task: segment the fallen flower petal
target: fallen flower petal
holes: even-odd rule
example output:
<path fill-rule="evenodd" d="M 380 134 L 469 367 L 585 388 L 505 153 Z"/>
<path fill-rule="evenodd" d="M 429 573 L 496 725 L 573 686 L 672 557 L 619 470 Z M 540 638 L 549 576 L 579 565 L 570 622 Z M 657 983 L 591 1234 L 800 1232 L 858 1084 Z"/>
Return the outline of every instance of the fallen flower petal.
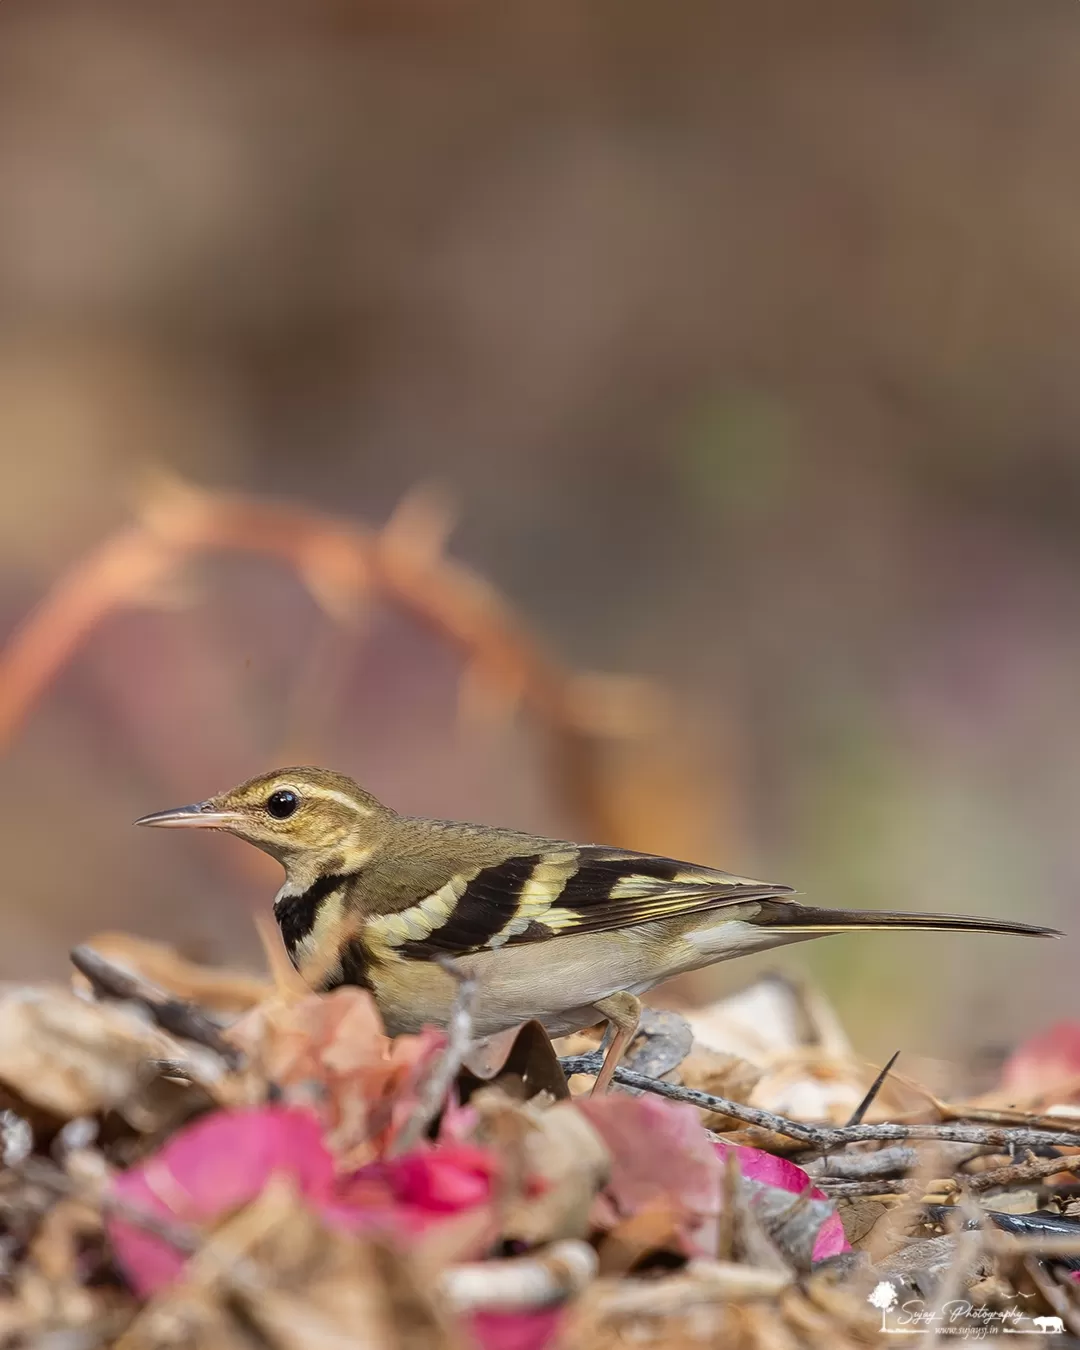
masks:
<path fill-rule="evenodd" d="M 421 1148 L 395 1159 L 370 1164 L 341 1181 L 335 1193 L 335 1214 L 360 1218 L 380 1201 L 396 1223 L 416 1232 L 434 1220 L 480 1206 L 490 1201 L 498 1168 L 497 1158 L 488 1150 L 465 1144 L 451 1144 L 436 1148 Z"/>
<path fill-rule="evenodd" d="M 733 1153 L 737 1158 L 742 1177 L 753 1185 L 766 1186 L 782 1190 L 796 1197 L 803 1194 L 809 1189 L 810 1199 L 828 1201 L 826 1193 L 813 1185 L 809 1176 L 804 1170 L 788 1160 L 752 1147 L 733 1145 L 718 1140 L 714 1146 L 718 1156 L 723 1159 Z M 835 1210 L 819 1227 L 813 1246 L 812 1258 L 815 1262 L 851 1250 L 839 1214 Z"/>
<path fill-rule="evenodd" d="M 287 1102 L 311 1104 L 325 1124 L 328 1143 L 338 1160 L 361 1164 L 379 1155 L 415 1109 L 418 1088 L 445 1045 L 445 1034 L 429 1026 L 417 1034 L 388 1037 L 369 991 L 345 985 L 327 995 L 312 994 L 299 999 L 267 1000 L 233 1027 L 229 1037 L 253 1059 L 265 1076 L 279 1086 Z"/>
<path fill-rule="evenodd" d="M 720 1172 L 715 1155 L 695 1107 L 669 1103 L 655 1097 L 630 1098 L 619 1093 L 575 1102 L 575 1108 L 585 1115 L 611 1152 L 611 1177 L 605 1190 L 624 1215 L 664 1197 L 673 1200 L 692 1221 L 719 1212 Z"/>
<path fill-rule="evenodd" d="M 489 1203 L 499 1167 L 494 1153 L 463 1143 L 419 1150 L 394 1160 L 372 1164 L 344 1178 L 335 1177 L 334 1160 L 324 1144 L 320 1124 L 312 1112 L 277 1106 L 214 1113 L 175 1135 L 165 1147 L 147 1161 L 116 1177 L 111 1188 L 114 1197 L 152 1216 L 196 1227 L 212 1226 L 256 1199 L 274 1174 L 288 1175 L 300 1196 L 332 1226 L 353 1231 L 378 1228 L 416 1235 L 433 1223 Z M 177 1278 L 187 1255 L 125 1219 L 113 1218 L 108 1229 L 121 1264 L 136 1292 L 148 1295 Z"/>
<path fill-rule="evenodd" d="M 273 1106 L 216 1112 L 177 1132 L 168 1143 L 148 1160 L 114 1177 L 110 1192 L 117 1199 L 158 1218 L 196 1226 L 211 1225 L 257 1198 L 274 1174 L 289 1175 L 300 1194 L 317 1208 L 331 1201 L 334 1183 L 334 1161 L 324 1145 L 319 1123 L 311 1112 L 288 1107 Z M 149 1294 L 176 1278 L 186 1259 L 183 1253 L 128 1221 L 112 1217 L 107 1227 L 121 1265 L 138 1294 Z"/>
<path fill-rule="evenodd" d="M 472 1316 L 467 1323 L 480 1350 L 542 1350 L 554 1341 L 562 1319 L 562 1309 L 545 1309 L 526 1313 L 479 1313 Z"/>
<path fill-rule="evenodd" d="M 1027 1100 L 1061 1084 L 1070 1083 L 1075 1089 L 1080 1083 L 1080 1023 L 1067 1021 L 1057 1023 L 1044 1032 L 1023 1043 L 1008 1059 L 1001 1070 L 1000 1091 L 1012 1094 L 1019 1100 Z"/>

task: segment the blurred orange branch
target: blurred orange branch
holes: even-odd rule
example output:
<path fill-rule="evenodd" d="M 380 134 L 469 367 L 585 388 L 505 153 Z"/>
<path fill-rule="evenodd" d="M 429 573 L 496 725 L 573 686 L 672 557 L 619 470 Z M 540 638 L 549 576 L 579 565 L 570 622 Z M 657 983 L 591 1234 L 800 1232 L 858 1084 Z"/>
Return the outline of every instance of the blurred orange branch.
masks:
<path fill-rule="evenodd" d="M 628 833 L 627 813 L 616 802 L 602 758 L 605 741 L 654 742 L 664 722 L 661 695 L 644 681 L 606 676 L 580 676 L 567 671 L 542 650 L 491 585 L 443 551 L 451 520 L 445 504 L 430 492 L 410 494 L 380 531 L 371 531 L 298 506 L 203 491 L 172 480 L 152 493 L 136 521 L 72 566 L 17 629 L 0 654 L 0 748 L 8 744 L 56 676 L 95 629 L 111 612 L 143 602 L 190 557 L 210 552 L 243 552 L 277 559 L 295 570 L 317 603 L 338 623 L 350 623 L 365 597 L 373 593 L 409 612 L 459 650 L 463 658 L 462 707 L 477 701 L 509 710 L 520 705 L 546 733 L 557 793 L 595 837 L 617 841 Z M 691 789 L 665 808 L 674 814 L 700 795 Z M 652 787 L 654 797 L 669 791 L 670 783 Z"/>

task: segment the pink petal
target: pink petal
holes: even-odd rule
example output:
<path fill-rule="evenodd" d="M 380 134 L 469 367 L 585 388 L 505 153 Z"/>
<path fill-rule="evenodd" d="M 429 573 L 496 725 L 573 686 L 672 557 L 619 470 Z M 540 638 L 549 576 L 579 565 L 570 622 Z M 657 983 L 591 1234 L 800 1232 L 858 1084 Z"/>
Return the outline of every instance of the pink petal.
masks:
<path fill-rule="evenodd" d="M 780 1188 L 796 1195 L 801 1194 L 808 1184 L 810 1179 L 805 1171 L 786 1159 L 752 1147 L 730 1145 L 720 1140 L 716 1145 L 716 1150 L 721 1158 L 725 1157 L 727 1150 L 733 1149 L 737 1155 L 741 1174 L 749 1179 Z"/>
<path fill-rule="evenodd" d="M 480 1350 L 543 1350 L 553 1339 L 559 1327 L 561 1310 L 556 1308 L 522 1313 L 502 1313 L 488 1312 L 474 1314 L 469 1320 L 470 1328 Z"/>
<path fill-rule="evenodd" d="M 707 1134 L 702 1127 L 696 1107 L 672 1104 L 650 1095 L 634 1099 L 618 1093 L 576 1101 L 575 1108 L 584 1114 L 606 1143 L 612 1155 L 611 1176 L 606 1190 L 623 1214 L 630 1214 L 661 1197 L 677 1203 L 689 1216 L 716 1215 L 719 1206 L 720 1171 Z"/>
<path fill-rule="evenodd" d="M 812 1260 L 816 1262 L 853 1250 L 848 1240 L 839 1214 L 834 1211 L 824 1222 L 818 1232 L 812 1252 Z M 815 1194 L 815 1198 L 821 1198 Z"/>
<path fill-rule="evenodd" d="M 432 1221 L 486 1204 L 491 1198 L 498 1169 L 497 1158 L 487 1150 L 466 1144 L 450 1144 L 437 1148 L 422 1147 L 402 1157 L 371 1164 L 342 1179 L 335 1196 L 334 1214 L 348 1222 L 350 1218 L 362 1222 L 373 1213 L 389 1214 L 394 1224 L 416 1232 Z"/>
<path fill-rule="evenodd" d="M 466 1145 L 453 1145 L 440 1148 L 419 1150 L 383 1165 L 395 1197 L 403 1204 L 417 1207 L 433 1213 L 453 1213 L 486 1202 L 490 1196 L 497 1167 L 494 1156 L 486 1150 Z"/>
<path fill-rule="evenodd" d="M 1003 1067 L 1000 1082 L 1001 1090 L 1014 1093 L 1022 1097 L 1080 1077 L 1080 1023 L 1062 1021 L 1021 1045 L 1009 1058 Z"/>
<path fill-rule="evenodd" d="M 333 1161 L 323 1144 L 318 1120 L 308 1111 L 277 1106 L 216 1112 L 177 1132 L 157 1154 L 113 1179 L 111 1195 L 142 1211 L 192 1227 L 214 1223 L 257 1197 L 273 1174 L 291 1175 L 301 1194 L 316 1205 L 330 1200 L 334 1181 Z M 177 1278 L 186 1258 L 168 1243 L 121 1219 L 112 1218 L 107 1226 L 120 1263 L 136 1291 L 144 1296 Z"/>
<path fill-rule="evenodd" d="M 801 1195 L 810 1184 L 810 1178 L 804 1170 L 788 1160 L 752 1147 L 732 1145 L 718 1140 L 714 1146 L 717 1154 L 721 1159 L 725 1158 L 729 1150 L 735 1153 L 743 1176 L 758 1183 L 776 1187 L 794 1195 Z M 811 1259 L 817 1261 L 851 1250 L 840 1217 L 834 1210 L 817 1231 Z M 816 1186 L 811 1188 L 810 1195 L 814 1200 L 828 1200 L 826 1194 Z"/>

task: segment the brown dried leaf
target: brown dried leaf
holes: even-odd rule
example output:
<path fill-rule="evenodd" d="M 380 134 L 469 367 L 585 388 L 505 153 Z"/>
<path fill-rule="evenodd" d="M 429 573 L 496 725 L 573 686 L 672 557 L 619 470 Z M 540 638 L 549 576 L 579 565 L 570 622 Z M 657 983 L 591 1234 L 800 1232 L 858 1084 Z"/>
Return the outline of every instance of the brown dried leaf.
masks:
<path fill-rule="evenodd" d="M 703 1230 L 711 1223 L 714 1229 L 720 1203 L 722 1166 L 712 1143 L 700 1126 L 696 1108 L 674 1105 L 649 1096 L 630 1098 L 614 1094 L 576 1101 L 572 1108 L 587 1119 L 606 1144 L 612 1156 L 611 1176 L 604 1195 L 614 1205 L 616 1214 L 623 1217 L 662 1200 L 680 1211 L 685 1250 L 705 1241 L 709 1250 L 715 1250 L 715 1239 L 703 1239 Z"/>
<path fill-rule="evenodd" d="M 21 1102 L 60 1121 L 116 1109 L 144 1132 L 156 1126 L 147 1118 L 143 1090 L 146 1060 L 176 1056 L 178 1045 L 127 1007 L 89 1002 L 62 987 L 28 986 L 7 990 L 0 998 L 0 1086 Z"/>
<path fill-rule="evenodd" d="M 142 978 L 163 991 L 185 1001 L 198 1004 L 204 1012 L 229 1016 L 246 1012 L 272 993 L 272 984 L 240 972 L 199 965 L 184 958 L 171 946 L 119 932 L 104 932 L 89 939 L 85 943 L 110 962 L 126 972 Z M 80 974 L 73 975 L 73 986 L 79 991 L 90 991 L 89 982 Z"/>
<path fill-rule="evenodd" d="M 20 1344 L 23 1338 L 28 1338 L 39 1328 L 36 1310 L 30 1307 L 23 1298 L 0 1298 L 0 1343 L 6 1346 Z"/>
<path fill-rule="evenodd" d="M 763 1066 L 797 1051 L 815 1049 L 838 1058 L 850 1057 L 851 1047 L 834 1013 L 822 996 L 805 984 L 777 974 L 767 974 L 747 987 L 710 1005 L 686 1013 L 698 1041 L 714 1049 L 737 1054 L 753 1063 Z"/>
<path fill-rule="evenodd" d="M 228 1037 L 249 1055 L 257 1071 L 281 1088 L 286 1100 L 313 1105 L 326 1125 L 326 1142 L 342 1164 L 358 1166 L 374 1155 L 395 1123 L 410 1114 L 414 1086 L 445 1041 L 442 1033 L 431 1031 L 391 1038 L 385 1035 L 379 1013 L 368 990 L 344 986 L 327 995 L 276 996 L 259 1005 L 231 1028 Z"/>
<path fill-rule="evenodd" d="M 844 1125 L 861 1103 L 878 1072 L 878 1068 L 855 1057 L 839 1059 L 813 1051 L 805 1051 L 772 1061 L 751 1093 L 750 1104 L 794 1119 L 824 1121 L 837 1125 Z M 891 1073 L 878 1092 L 865 1117 L 867 1123 L 890 1120 L 925 1107 L 926 1097 L 922 1090 L 913 1090 Z"/>
<path fill-rule="evenodd" d="M 105 1298 L 97 1291 L 86 1287 L 80 1268 L 80 1252 L 85 1241 L 101 1237 L 100 1216 L 87 1205 L 68 1199 L 61 1199 L 45 1212 L 30 1244 L 26 1257 L 15 1269 L 13 1283 L 15 1293 L 29 1323 L 46 1324 L 59 1334 L 87 1327 L 99 1319 L 105 1308 Z"/>
<path fill-rule="evenodd" d="M 629 1274 L 647 1258 L 661 1251 L 682 1255 L 682 1245 L 679 1238 L 680 1209 L 666 1201 L 660 1200 L 617 1222 L 604 1237 L 599 1248 L 599 1269 L 602 1276 Z"/>
<path fill-rule="evenodd" d="M 491 1082 L 499 1073 L 515 1045 L 522 1028 L 515 1026 L 476 1041 L 471 1046 L 463 1059 L 464 1070 L 476 1079 L 485 1082 Z"/>
<path fill-rule="evenodd" d="M 466 1100 L 481 1082 L 497 1085 L 512 1096 L 527 1100 L 543 1092 L 557 1100 L 567 1099 L 570 1094 L 557 1054 L 547 1033 L 539 1022 L 533 1020 L 478 1044 L 464 1061 L 466 1070 L 459 1081 L 462 1099 Z"/>
<path fill-rule="evenodd" d="M 417 1035 L 386 1036 L 375 1001 L 367 991 L 347 985 L 328 994 L 276 995 L 260 1004 L 228 1030 L 228 1038 L 247 1053 L 256 1071 L 281 1088 L 286 1100 L 315 1107 L 327 1130 L 327 1144 L 341 1163 L 359 1166 L 370 1159 L 413 1108 L 415 1087 L 446 1041 L 442 1031 L 426 1030 Z"/>
<path fill-rule="evenodd" d="M 46 1212 L 30 1245 L 30 1256 L 45 1278 L 57 1286 L 65 1284 L 77 1285 L 78 1267 L 77 1245 L 82 1237 L 102 1232 L 101 1215 L 86 1203 L 72 1199 L 60 1199 Z"/>
<path fill-rule="evenodd" d="M 740 1103 L 748 1103 L 752 1092 L 763 1075 L 760 1068 L 737 1055 L 717 1050 L 696 1043 L 680 1067 L 679 1076 L 684 1086 L 727 1098 Z M 730 1117 L 714 1112 L 705 1112 L 702 1124 L 719 1133 L 736 1128 L 738 1124 Z"/>
<path fill-rule="evenodd" d="M 600 1047 L 606 1028 L 606 1023 L 599 1023 L 594 1026 L 585 1028 L 556 1039 L 553 1043 L 557 1055 L 565 1057 L 591 1053 Z"/>
<path fill-rule="evenodd" d="M 822 993 L 807 984 L 770 974 L 730 997 L 686 1014 L 696 1037 L 696 1052 L 706 1048 L 742 1058 L 762 1072 L 745 1102 L 795 1119 L 844 1124 L 860 1104 L 880 1067 L 869 1065 L 855 1054 L 835 1012 Z M 890 1119 L 905 1112 L 926 1107 L 926 1090 L 906 1084 L 892 1072 L 881 1087 L 867 1116 L 867 1121 Z M 733 1128 L 730 1123 L 713 1127 L 722 1130 Z"/>
<path fill-rule="evenodd" d="M 577 1031 L 556 1039 L 553 1044 L 557 1056 L 572 1056 L 590 1053 L 599 1049 L 608 1024 L 604 1023 Z M 568 1090 L 572 1096 L 587 1095 L 594 1080 L 593 1075 L 577 1074 L 568 1079 Z"/>
<path fill-rule="evenodd" d="M 847 1237 L 853 1248 L 860 1249 L 868 1245 L 879 1223 L 886 1221 L 890 1212 L 896 1208 L 902 1197 L 840 1197 L 835 1203 Z"/>
<path fill-rule="evenodd" d="M 564 1102 L 546 1109 L 512 1100 L 497 1088 L 485 1088 L 474 1094 L 469 1106 L 477 1111 L 476 1141 L 494 1147 L 503 1163 L 503 1181 L 501 1229 L 505 1238 L 521 1240 L 532 1245 L 561 1238 L 582 1237 L 589 1231 L 589 1215 L 594 1197 L 609 1175 L 612 1157 L 598 1133 L 572 1103 Z"/>

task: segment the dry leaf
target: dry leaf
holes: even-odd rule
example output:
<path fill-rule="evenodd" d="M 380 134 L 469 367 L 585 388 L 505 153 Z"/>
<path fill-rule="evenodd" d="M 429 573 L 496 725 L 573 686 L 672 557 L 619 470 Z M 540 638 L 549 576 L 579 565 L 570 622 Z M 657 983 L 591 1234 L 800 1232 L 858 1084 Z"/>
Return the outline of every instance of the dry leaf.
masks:
<path fill-rule="evenodd" d="M 694 1261 L 682 1273 L 662 1279 L 598 1280 L 569 1314 L 556 1350 L 621 1350 L 639 1344 L 653 1350 L 697 1350 L 712 1346 L 733 1350 L 864 1350 L 879 1344 L 881 1325 L 868 1316 L 863 1299 L 819 1290 L 812 1280 L 805 1291 L 791 1285 L 790 1274 L 729 1263 Z M 827 1311 L 819 1304 L 829 1300 Z"/>
<path fill-rule="evenodd" d="M 739 1057 L 761 1071 L 748 1097 L 728 1097 L 792 1118 L 842 1124 L 848 1120 L 865 1095 L 879 1070 L 856 1056 L 834 1010 L 822 994 L 811 985 L 770 974 L 732 996 L 703 1009 L 686 1013 L 696 1038 L 695 1055 L 705 1049 Z M 886 1079 L 866 1117 L 867 1121 L 890 1118 L 925 1105 L 925 1090 L 907 1086 L 893 1074 Z M 731 1122 L 714 1128 L 732 1129 Z"/>
<path fill-rule="evenodd" d="M 565 1102 L 546 1108 L 514 1101 L 496 1088 L 486 1088 L 473 1095 L 469 1110 L 475 1112 L 474 1138 L 494 1149 L 505 1165 L 500 1200 L 502 1236 L 534 1245 L 555 1239 L 585 1236 L 589 1228 L 589 1214 L 593 1199 L 610 1174 L 611 1156 L 601 1137 L 572 1103 Z"/>
<path fill-rule="evenodd" d="M 887 1216 L 902 1203 L 903 1197 L 861 1197 L 839 1198 L 835 1204 L 848 1240 L 853 1248 L 860 1250 L 868 1246 L 879 1224 L 887 1220 Z"/>
<path fill-rule="evenodd" d="M 200 965 L 185 959 L 171 946 L 120 932 L 105 932 L 88 939 L 85 944 L 123 971 L 139 977 L 174 997 L 200 1005 L 202 1011 L 229 1016 L 246 1012 L 272 994 L 272 986 L 268 981 L 234 971 Z M 73 975 L 73 986 L 79 991 L 89 991 L 89 982 L 80 973 Z"/>
<path fill-rule="evenodd" d="M 679 1078 L 684 1086 L 726 1098 L 743 1104 L 747 1103 L 763 1072 L 760 1068 L 737 1055 L 695 1044 L 679 1068 Z M 738 1124 L 729 1117 L 715 1112 L 703 1112 L 703 1123 L 706 1128 L 719 1132 L 737 1128 Z"/>
<path fill-rule="evenodd" d="M 542 1092 L 557 1100 L 566 1099 L 570 1094 L 557 1054 L 547 1033 L 539 1022 L 534 1020 L 478 1043 L 465 1060 L 465 1071 L 458 1082 L 462 1100 L 466 1099 L 481 1081 L 498 1086 L 511 1095 L 527 1100 Z"/>
<path fill-rule="evenodd" d="M 66 989 L 49 986 L 30 986 L 6 990 L 0 997 L 0 1086 L 21 1102 L 62 1121 L 116 1110 L 147 1130 L 159 1123 L 146 1120 L 142 1089 L 148 1078 L 145 1068 L 147 1060 L 176 1055 L 178 1045 L 128 1007 L 88 1002 Z"/>
<path fill-rule="evenodd" d="M 821 995 L 806 985 L 776 974 L 769 974 L 734 994 L 710 1005 L 685 1013 L 697 1041 L 713 1049 L 739 1055 L 752 1063 L 763 1066 L 795 1051 L 813 1048 L 838 1058 L 846 1058 L 852 1054 L 852 1048 L 834 1012 Z"/>
<path fill-rule="evenodd" d="M 287 1178 L 299 1198 L 329 1224 L 352 1232 L 375 1231 L 411 1237 L 467 1212 L 484 1211 L 487 1221 L 443 1242 L 429 1245 L 428 1251 L 451 1250 L 471 1258 L 491 1235 L 490 1213 L 500 1162 L 492 1153 L 469 1144 L 449 1143 L 437 1149 L 426 1147 L 343 1174 L 335 1170 L 335 1159 L 326 1147 L 319 1121 L 311 1111 L 273 1104 L 257 1108 L 213 1112 L 173 1135 L 157 1153 L 112 1179 L 109 1194 L 127 1208 L 109 1219 L 108 1228 L 117 1256 L 132 1286 L 143 1295 L 152 1293 L 179 1279 L 190 1248 L 170 1238 L 178 1228 L 188 1237 L 215 1228 L 256 1199 L 274 1178 Z M 169 1226 L 170 1232 L 150 1232 L 127 1216 L 131 1207 Z"/>
<path fill-rule="evenodd" d="M 83 1253 L 92 1242 L 101 1245 L 102 1227 L 100 1213 L 90 1206 L 70 1199 L 62 1199 L 45 1213 L 29 1247 L 27 1258 L 16 1272 L 14 1283 L 16 1293 L 23 1306 L 36 1308 L 38 1318 L 52 1325 L 58 1331 L 88 1327 L 99 1316 L 100 1310 L 93 1292 L 85 1287 Z"/>
<path fill-rule="evenodd" d="M 619 1220 L 604 1237 L 599 1248 L 599 1274 L 606 1276 L 626 1274 L 638 1268 L 645 1259 L 660 1252 L 682 1255 L 682 1246 L 679 1236 L 680 1210 L 666 1201 L 658 1200 L 626 1218 Z"/>
<path fill-rule="evenodd" d="M 122 1203 L 192 1233 L 211 1226 L 254 1201 L 274 1177 L 289 1177 L 295 1193 L 312 1206 L 328 1206 L 334 1198 L 334 1161 L 324 1147 L 318 1122 L 310 1112 L 278 1106 L 214 1112 L 173 1135 L 163 1148 L 143 1162 L 113 1177 L 109 1193 Z M 130 1283 L 139 1292 L 146 1295 L 166 1286 L 179 1277 L 189 1252 L 117 1214 L 107 1222 L 111 1240 Z"/>
<path fill-rule="evenodd" d="M 639 1027 L 624 1056 L 623 1063 L 626 1068 L 650 1077 L 663 1078 L 671 1074 L 682 1064 L 693 1046 L 693 1032 L 685 1017 L 673 1010 L 644 1007 L 641 1011 Z M 632 1089 L 620 1088 L 620 1092 Z"/>
<path fill-rule="evenodd" d="M 627 1216 L 655 1203 L 667 1203 L 680 1214 L 680 1230 L 687 1253 L 715 1248 L 715 1219 L 719 1211 L 721 1164 L 694 1107 L 675 1105 L 650 1096 L 634 1098 L 614 1094 L 575 1102 L 573 1109 L 580 1111 L 600 1135 L 612 1155 L 611 1174 L 604 1193 L 614 1203 L 616 1216 Z"/>
<path fill-rule="evenodd" d="M 260 1073 L 280 1088 L 286 1100 L 310 1105 L 325 1123 L 328 1144 L 343 1166 L 359 1165 L 380 1153 L 394 1130 L 407 1118 L 415 1101 L 415 1088 L 446 1041 L 443 1033 L 432 1030 L 391 1039 L 385 1035 L 379 1013 L 368 990 L 344 986 L 327 995 L 310 994 L 298 999 L 276 996 L 255 1009 L 230 1029 L 229 1038 L 248 1054 Z"/>

